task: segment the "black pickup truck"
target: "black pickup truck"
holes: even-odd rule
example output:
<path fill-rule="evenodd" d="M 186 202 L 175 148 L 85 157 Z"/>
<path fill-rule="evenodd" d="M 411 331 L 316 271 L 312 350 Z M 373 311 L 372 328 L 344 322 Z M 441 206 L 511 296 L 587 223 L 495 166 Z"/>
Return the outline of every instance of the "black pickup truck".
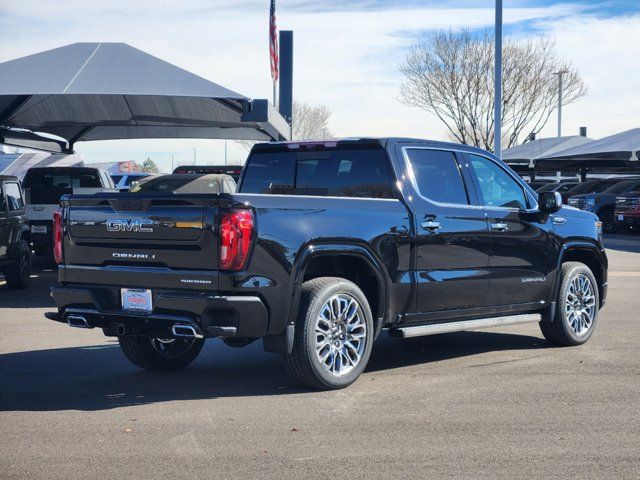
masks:
<path fill-rule="evenodd" d="M 255 145 L 250 154 L 235 193 L 214 195 L 136 194 L 75 195 L 64 198 L 55 221 L 55 255 L 59 264 L 59 284 L 51 290 L 59 311 L 46 316 L 74 327 L 101 328 L 107 336 L 117 336 L 124 354 L 138 367 L 155 370 L 182 369 L 198 355 L 206 338 L 218 337 L 237 348 L 261 338 L 265 350 L 284 354 L 286 367 L 296 381 L 322 389 L 341 388 L 354 382 L 367 365 L 375 337 L 385 328 L 391 336 L 406 337 L 539 321 L 543 336 L 555 345 L 578 345 L 587 341 L 595 329 L 598 312 L 606 300 L 607 260 L 601 239 L 600 224 L 595 215 L 562 205 L 559 193 L 536 194 L 507 166 L 487 152 L 466 146 L 421 140 L 389 138 Z"/>

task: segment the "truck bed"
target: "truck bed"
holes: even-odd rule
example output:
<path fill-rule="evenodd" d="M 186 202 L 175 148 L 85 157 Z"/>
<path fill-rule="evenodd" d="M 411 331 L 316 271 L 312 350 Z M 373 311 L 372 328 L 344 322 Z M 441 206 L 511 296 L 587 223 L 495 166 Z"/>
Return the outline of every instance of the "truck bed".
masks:
<path fill-rule="evenodd" d="M 113 313 L 119 311 L 119 289 L 141 287 L 153 289 L 154 296 L 162 295 L 174 298 L 196 295 L 203 297 L 258 297 L 268 313 L 265 326 L 245 334 L 275 335 L 282 332 L 290 319 L 289 307 L 302 279 L 296 277 L 304 259 L 327 249 L 360 248 L 362 255 L 370 255 L 374 264 L 385 265 L 393 291 L 403 291 L 393 301 L 406 302 L 410 286 L 407 279 L 410 220 L 406 207 L 399 200 L 250 194 L 188 195 L 134 193 L 120 194 L 73 195 L 62 200 L 65 210 L 64 262 L 59 269 L 59 281 L 64 288 L 87 289 L 104 300 L 104 310 Z M 249 258 L 242 271 L 219 270 L 220 213 L 237 209 L 252 210 L 255 220 L 255 231 Z M 408 255 L 397 256 L 398 243 L 403 243 Z"/>

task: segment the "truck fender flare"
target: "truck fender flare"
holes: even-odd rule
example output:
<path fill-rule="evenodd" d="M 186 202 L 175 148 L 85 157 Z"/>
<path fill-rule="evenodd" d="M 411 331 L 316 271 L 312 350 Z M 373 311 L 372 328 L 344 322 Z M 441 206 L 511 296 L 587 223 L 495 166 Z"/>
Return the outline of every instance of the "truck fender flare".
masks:
<path fill-rule="evenodd" d="M 28 243 L 30 243 L 28 239 L 30 232 L 30 226 L 22 224 L 16 227 L 12 232 L 9 240 L 9 244 L 11 245 L 11 253 L 12 255 L 15 246 L 20 239 L 24 239 Z"/>
<path fill-rule="evenodd" d="M 559 274 L 565 257 L 568 252 L 578 250 L 586 250 L 591 252 L 597 257 L 601 272 L 594 272 L 594 274 L 598 274 L 602 276 L 604 273 L 604 268 L 602 258 L 602 254 L 599 248 L 592 243 L 585 241 L 569 241 L 562 245 L 556 266 L 552 287 L 550 292 L 549 313 L 549 319 L 552 323 L 555 317 L 556 305 L 556 301 L 558 290 L 560 286 L 561 279 Z"/>
<path fill-rule="evenodd" d="M 300 299 L 301 289 L 306 270 L 311 260 L 321 256 L 353 256 L 362 259 L 369 267 L 376 277 L 378 284 L 378 302 L 377 309 L 379 317 L 385 315 L 385 310 L 388 303 L 386 298 L 388 290 L 387 276 L 386 271 L 370 249 L 364 246 L 355 244 L 342 244 L 333 243 L 329 244 L 307 244 L 301 248 L 292 269 L 288 318 L 287 324 L 295 324 L 297 318 Z M 378 322 L 377 334 L 382 326 L 382 322 Z"/>

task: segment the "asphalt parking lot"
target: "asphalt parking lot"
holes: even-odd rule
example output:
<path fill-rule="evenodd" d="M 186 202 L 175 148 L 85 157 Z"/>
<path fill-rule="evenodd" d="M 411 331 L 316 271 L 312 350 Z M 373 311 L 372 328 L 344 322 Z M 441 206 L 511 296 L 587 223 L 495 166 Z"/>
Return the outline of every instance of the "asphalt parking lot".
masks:
<path fill-rule="evenodd" d="M 607 239 L 610 268 L 608 303 L 599 318 L 599 325 L 590 343 L 578 348 L 549 348 L 535 325 L 399 340 L 382 335 L 375 347 L 369 369 L 353 387 L 337 392 L 312 392 L 297 387 L 288 379 L 279 356 L 263 352 L 260 342 L 243 349 L 234 349 L 212 340 L 191 367 L 179 373 L 159 374 L 141 371 L 125 360 L 116 343 L 98 331 L 75 330 L 46 320 L 42 314 L 52 306 L 47 290 L 55 281 L 55 273 L 40 263 L 28 290 L 15 293 L 0 285 L 0 478 L 15 478 L 355 478 L 640 478 L 640 236 L 616 235 Z"/>

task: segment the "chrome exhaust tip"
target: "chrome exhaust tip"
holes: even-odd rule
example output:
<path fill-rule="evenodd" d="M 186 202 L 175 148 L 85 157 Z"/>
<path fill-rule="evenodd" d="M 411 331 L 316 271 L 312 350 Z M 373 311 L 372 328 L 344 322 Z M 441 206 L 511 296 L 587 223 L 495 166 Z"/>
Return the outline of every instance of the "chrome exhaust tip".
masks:
<path fill-rule="evenodd" d="M 199 333 L 194 327 L 190 325 L 180 324 L 174 324 L 172 327 L 172 332 L 175 337 L 198 338 L 203 338 L 203 335 Z"/>
<path fill-rule="evenodd" d="M 90 328 L 85 317 L 80 316 L 76 315 L 68 315 L 67 318 L 67 322 L 70 327 L 79 328 Z"/>

